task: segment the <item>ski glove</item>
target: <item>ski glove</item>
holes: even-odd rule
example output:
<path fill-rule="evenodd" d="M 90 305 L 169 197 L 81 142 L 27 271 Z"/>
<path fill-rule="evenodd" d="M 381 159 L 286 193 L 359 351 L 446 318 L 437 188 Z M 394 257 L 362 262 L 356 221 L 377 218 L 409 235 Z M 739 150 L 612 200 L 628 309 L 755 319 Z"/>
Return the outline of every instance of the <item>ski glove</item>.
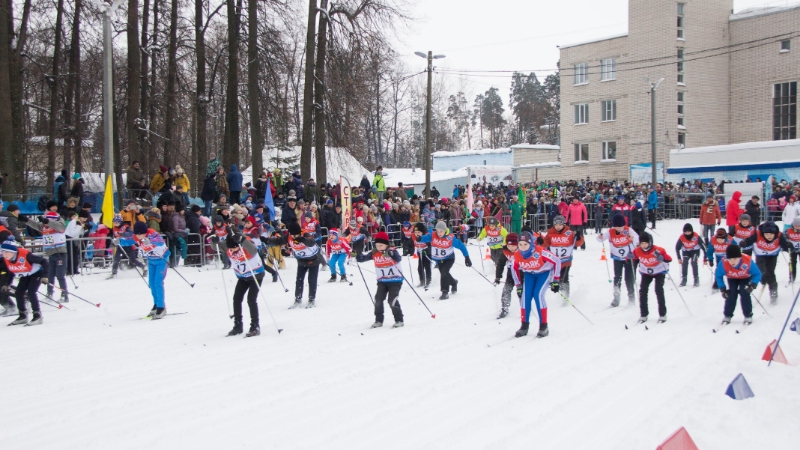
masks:
<path fill-rule="evenodd" d="M 523 294 L 523 288 L 521 287 L 517 287 L 516 292 L 517 290 L 517 296 L 520 298 L 522 298 Z"/>
<path fill-rule="evenodd" d="M 729 296 L 728 290 L 723 288 L 719 290 L 723 298 L 727 300 Z"/>
<path fill-rule="evenodd" d="M 757 288 L 757 284 L 753 283 L 750 283 L 745 289 L 748 293 L 752 293 L 753 290 Z"/>
<path fill-rule="evenodd" d="M 708 265 L 711 267 L 715 266 L 714 265 L 714 258 L 712 258 L 708 260 Z"/>
<path fill-rule="evenodd" d="M 48 285 L 49 283 L 49 282 L 48 278 L 44 277 L 43 276 L 40 280 L 42 285 Z"/>
<path fill-rule="evenodd" d="M 554 293 L 558 293 L 560 289 L 560 285 L 558 281 L 553 281 L 550 286 L 552 292 Z"/>
<path fill-rule="evenodd" d="M 6 285 L 0 287 L 0 291 L 4 293 L 6 293 L 10 292 L 10 286 Z"/>
<path fill-rule="evenodd" d="M 212 243 L 219 243 L 219 237 L 215 235 L 216 236 L 212 236 L 210 240 L 211 240 Z"/>
<path fill-rule="evenodd" d="M 17 219 L 20 222 L 24 223 L 28 222 L 29 218 L 28 216 L 23 215 L 19 215 Z"/>
<path fill-rule="evenodd" d="M 40 223 L 45 224 L 45 225 L 49 223 L 49 219 L 48 219 L 44 216 L 38 216 L 38 218 L 37 218 Z"/>
<path fill-rule="evenodd" d="M 658 251 L 655 251 L 656 260 L 660 262 L 664 262 L 664 258 L 662 254 Z"/>
<path fill-rule="evenodd" d="M 469 257 L 466 257 L 465 259 L 465 263 L 466 267 L 471 267 L 472 265 L 472 263 Z"/>

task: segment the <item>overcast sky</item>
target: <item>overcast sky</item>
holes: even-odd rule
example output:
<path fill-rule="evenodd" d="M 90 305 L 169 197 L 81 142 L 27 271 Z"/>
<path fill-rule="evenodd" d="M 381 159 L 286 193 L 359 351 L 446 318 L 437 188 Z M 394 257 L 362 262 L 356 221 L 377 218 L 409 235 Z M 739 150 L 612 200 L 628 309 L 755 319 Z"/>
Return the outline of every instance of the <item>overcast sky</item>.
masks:
<path fill-rule="evenodd" d="M 627 0 L 563 0 L 557 1 L 527 0 L 418 0 L 413 13 L 416 19 L 397 47 L 401 54 L 408 55 L 405 59 L 410 72 L 425 70 L 425 60 L 413 55 L 414 51 L 432 51 L 436 54 L 444 54 L 447 58 L 434 62 L 436 67 L 443 69 L 536 71 L 541 80 L 555 68 L 559 58 L 558 46 L 615 35 L 627 32 Z M 472 97 L 493 85 L 500 88 L 503 101 L 507 105 L 511 74 L 473 74 L 467 77 Z M 780 6 L 797 3 L 797 0 L 734 0 L 734 11 L 756 6 Z M 452 82 L 451 86 L 459 86 L 459 74 L 441 75 Z"/>

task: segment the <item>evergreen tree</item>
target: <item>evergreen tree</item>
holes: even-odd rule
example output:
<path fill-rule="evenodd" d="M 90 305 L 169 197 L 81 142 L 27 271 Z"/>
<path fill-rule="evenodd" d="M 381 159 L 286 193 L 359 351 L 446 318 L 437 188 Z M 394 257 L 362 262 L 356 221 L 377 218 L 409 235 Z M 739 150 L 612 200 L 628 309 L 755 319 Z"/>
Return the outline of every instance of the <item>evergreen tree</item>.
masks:
<path fill-rule="evenodd" d="M 490 148 L 498 148 L 502 143 L 502 131 L 506 121 L 503 117 L 504 110 L 502 100 L 498 93 L 498 89 L 493 87 L 485 92 L 481 107 L 481 122 L 490 132 Z"/>

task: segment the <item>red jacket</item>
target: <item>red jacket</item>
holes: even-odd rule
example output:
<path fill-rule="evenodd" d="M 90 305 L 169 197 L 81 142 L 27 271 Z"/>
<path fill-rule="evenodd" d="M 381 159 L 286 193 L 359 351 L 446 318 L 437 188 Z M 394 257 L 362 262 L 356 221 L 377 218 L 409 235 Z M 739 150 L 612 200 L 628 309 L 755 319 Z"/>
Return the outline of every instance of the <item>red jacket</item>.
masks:
<path fill-rule="evenodd" d="M 735 191 L 732 196 L 732 199 L 727 203 L 726 210 L 726 225 L 731 226 L 736 225 L 739 221 L 740 216 L 743 212 L 740 206 L 740 202 L 742 194 L 740 191 Z"/>

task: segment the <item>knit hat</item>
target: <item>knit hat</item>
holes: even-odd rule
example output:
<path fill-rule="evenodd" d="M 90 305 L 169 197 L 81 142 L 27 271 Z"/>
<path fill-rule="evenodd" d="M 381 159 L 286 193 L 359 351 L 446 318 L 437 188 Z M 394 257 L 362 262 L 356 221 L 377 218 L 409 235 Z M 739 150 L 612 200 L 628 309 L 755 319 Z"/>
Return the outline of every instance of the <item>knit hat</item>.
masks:
<path fill-rule="evenodd" d="M 240 247 L 239 241 L 231 235 L 227 235 L 225 242 L 228 249 L 236 248 Z"/>
<path fill-rule="evenodd" d="M 148 230 L 148 226 L 143 222 L 136 222 L 134 226 L 134 231 L 133 229 L 134 234 L 138 235 L 143 234 L 147 234 Z"/>
<path fill-rule="evenodd" d="M 425 224 L 421 222 L 415 224 L 414 229 L 415 231 L 419 231 L 424 234 L 427 234 L 428 232 L 427 228 Z"/>
<path fill-rule="evenodd" d="M 152 219 L 161 220 L 161 216 L 160 211 L 158 208 L 153 208 L 144 213 L 145 217 L 147 217 Z"/>
<path fill-rule="evenodd" d="M 717 237 L 715 238 L 726 239 L 728 235 L 726 230 L 723 228 L 718 228 L 715 235 Z"/>
<path fill-rule="evenodd" d="M 354 219 L 350 221 L 350 225 L 351 227 L 355 227 L 357 223 L 355 219 Z"/>
<path fill-rule="evenodd" d="M 214 223 L 220 223 L 224 222 L 224 218 L 220 215 L 215 215 L 214 218 Z"/>
<path fill-rule="evenodd" d="M 195 204 L 193 204 L 190 209 L 191 212 L 195 213 L 201 211 L 202 209 L 199 205 Z"/>
<path fill-rule="evenodd" d="M 566 222 L 565 216 L 559 215 L 553 219 L 553 224 L 556 225 L 564 225 Z"/>
<path fill-rule="evenodd" d="M 506 237 L 506 245 L 517 245 L 519 241 L 519 235 L 516 233 L 509 233 Z"/>
<path fill-rule="evenodd" d="M 180 175 L 184 173 L 184 172 L 183 168 L 179 165 L 177 165 L 176 164 L 175 169 L 176 174 Z"/>
<path fill-rule="evenodd" d="M 93 207 L 91 203 L 85 202 L 82 206 L 83 209 L 91 209 Z"/>
<path fill-rule="evenodd" d="M 800 228 L 800 216 L 796 217 L 795 217 L 792 222 L 792 226 L 796 228 Z"/>
<path fill-rule="evenodd" d="M 46 203 L 46 209 L 50 210 L 49 209 L 55 206 L 59 206 L 58 202 L 51 200 Z"/>
<path fill-rule="evenodd" d="M 745 214 L 740 215 L 740 222 L 742 222 L 746 220 L 748 221 L 752 221 L 750 215 L 745 213 Z"/>
<path fill-rule="evenodd" d="M 123 221 L 122 216 L 119 214 L 115 214 L 112 220 L 112 223 L 117 224 L 121 224 Z"/>
<path fill-rule="evenodd" d="M 245 218 L 245 222 L 250 223 L 252 227 L 256 226 L 256 219 L 252 216 L 248 216 Z"/>
<path fill-rule="evenodd" d="M 45 215 L 45 216 L 47 219 L 58 220 L 60 217 L 58 213 L 53 211 L 48 211 Z"/>
<path fill-rule="evenodd" d="M 491 217 L 487 219 L 487 224 L 490 225 L 498 225 L 499 223 L 498 219 L 494 217 Z"/>
<path fill-rule="evenodd" d="M 304 214 L 304 218 L 309 218 L 313 219 L 313 214 L 309 211 Z"/>
<path fill-rule="evenodd" d="M 297 222 L 293 222 L 288 225 L 287 229 L 290 235 L 297 235 L 301 234 L 302 230 L 300 226 Z"/>
<path fill-rule="evenodd" d="M 406 221 L 404 221 L 402 225 L 404 227 L 410 227 L 410 222 Z"/>
<path fill-rule="evenodd" d="M 335 238 L 337 238 L 339 237 L 339 233 L 338 229 L 333 228 L 331 229 L 328 231 L 329 237 Z"/>
<path fill-rule="evenodd" d="M 83 218 L 91 219 L 91 215 L 88 211 L 82 210 L 78 212 L 78 217 Z"/>
<path fill-rule="evenodd" d="M 773 222 L 766 222 L 762 224 L 759 227 L 762 234 L 770 233 L 773 234 L 778 234 L 779 230 L 778 226 Z"/>
<path fill-rule="evenodd" d="M 520 234 L 518 238 L 518 242 L 527 242 L 532 245 L 534 241 L 533 237 L 531 233 L 527 231 L 525 231 Z M 505 237 L 508 238 L 508 235 Z"/>
<path fill-rule="evenodd" d="M 76 172 L 72 177 L 73 180 L 77 180 L 81 178 L 81 174 Z"/>
<path fill-rule="evenodd" d="M 733 258 L 741 258 L 742 254 L 741 249 L 738 245 L 734 244 L 732 244 L 727 247 L 726 252 L 726 256 L 728 259 Z"/>
<path fill-rule="evenodd" d="M 377 233 L 376 233 L 373 239 L 376 244 L 379 243 L 386 244 L 384 245 L 389 245 L 389 237 L 387 233 L 382 231 Z"/>
<path fill-rule="evenodd" d="M 689 232 L 693 232 L 693 228 L 691 224 L 690 223 L 686 223 L 683 228 L 683 232 L 685 233 Z"/>
<path fill-rule="evenodd" d="M 363 220 L 363 217 L 357 217 L 356 221 L 360 223 L 363 222 L 364 218 Z"/>
<path fill-rule="evenodd" d="M 290 202 L 295 201 L 298 199 L 295 196 L 290 194 L 287 198 L 287 202 Z"/>
<path fill-rule="evenodd" d="M 168 168 L 164 165 L 160 165 L 159 167 L 159 171 L 162 172 L 168 172 Z"/>
<path fill-rule="evenodd" d="M 612 227 L 624 227 L 625 225 L 625 218 L 621 215 L 619 214 L 612 217 Z"/>
<path fill-rule="evenodd" d="M 645 232 L 639 236 L 639 239 L 640 243 L 643 242 L 647 243 L 652 245 L 652 237 L 649 233 Z"/>
<path fill-rule="evenodd" d="M 1 245 L 0 243 L 0 249 L 2 249 L 2 251 L 12 252 L 16 253 L 17 252 L 19 247 L 13 236 L 9 236 Z"/>
<path fill-rule="evenodd" d="M 435 226 L 435 230 L 438 231 L 445 231 L 447 230 L 447 226 L 444 221 L 438 221 Z"/>

